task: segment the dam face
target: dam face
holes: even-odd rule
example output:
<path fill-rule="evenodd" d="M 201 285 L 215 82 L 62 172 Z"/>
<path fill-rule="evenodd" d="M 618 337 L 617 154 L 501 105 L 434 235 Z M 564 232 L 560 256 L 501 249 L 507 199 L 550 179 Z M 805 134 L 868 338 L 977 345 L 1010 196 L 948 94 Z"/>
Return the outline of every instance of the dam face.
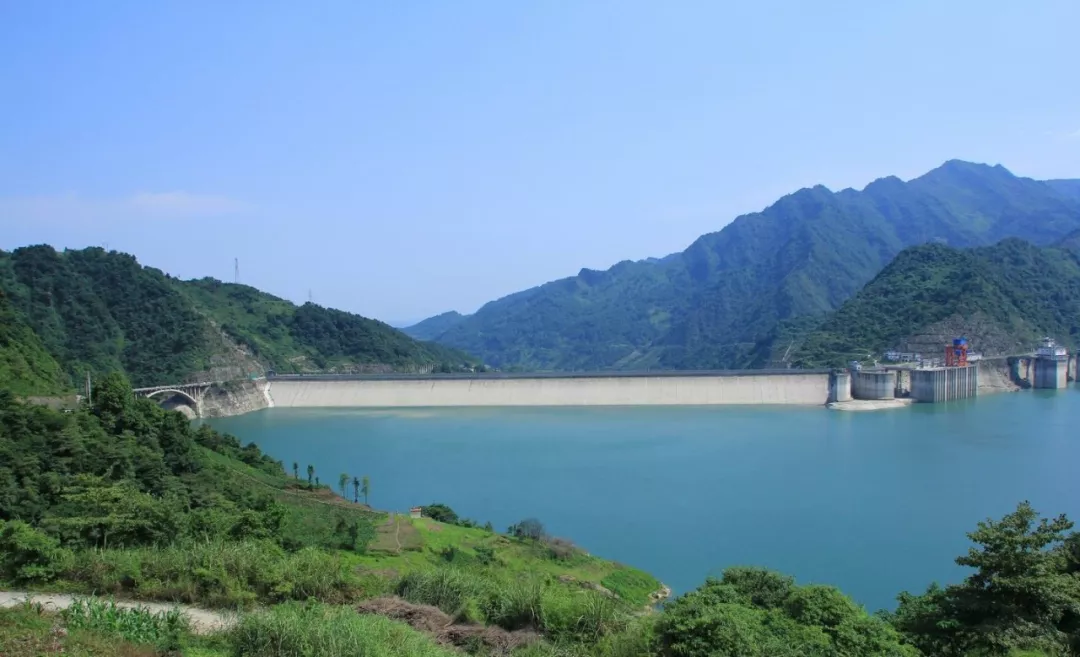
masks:
<path fill-rule="evenodd" d="M 826 370 L 796 373 L 716 375 L 613 375 L 522 377 L 461 377 L 357 378 L 311 377 L 275 378 L 270 381 L 269 394 L 275 407 L 366 407 L 513 406 L 711 405 L 762 404 L 824 405 L 830 397 L 830 375 Z"/>

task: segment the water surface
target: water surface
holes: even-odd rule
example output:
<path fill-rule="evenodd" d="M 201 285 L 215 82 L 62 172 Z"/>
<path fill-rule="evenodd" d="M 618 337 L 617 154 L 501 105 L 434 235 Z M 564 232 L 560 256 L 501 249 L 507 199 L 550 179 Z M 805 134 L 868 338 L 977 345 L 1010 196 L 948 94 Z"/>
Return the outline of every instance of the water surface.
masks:
<path fill-rule="evenodd" d="M 876 412 L 852 413 L 793 407 L 688 407 L 352 410 L 338 409 L 274 409 L 213 421 L 214 426 L 255 443 L 286 464 L 314 465 L 322 480 L 336 486 L 339 473 L 371 476 L 371 504 L 378 508 L 399 510 L 440 501 L 481 522 L 489 520 L 499 529 L 528 516 L 538 517 L 552 534 L 568 537 L 595 554 L 645 568 L 680 592 L 694 588 L 708 575 L 734 564 L 756 564 L 788 572 L 803 581 L 835 584 L 872 609 L 892 606 L 899 590 L 921 591 L 931 580 L 954 581 L 964 575 L 952 560 L 967 549 L 966 533 L 987 516 L 998 517 L 1026 498 L 1045 514 L 1065 513 L 1080 520 L 1080 390 L 996 394 L 971 401 Z"/>

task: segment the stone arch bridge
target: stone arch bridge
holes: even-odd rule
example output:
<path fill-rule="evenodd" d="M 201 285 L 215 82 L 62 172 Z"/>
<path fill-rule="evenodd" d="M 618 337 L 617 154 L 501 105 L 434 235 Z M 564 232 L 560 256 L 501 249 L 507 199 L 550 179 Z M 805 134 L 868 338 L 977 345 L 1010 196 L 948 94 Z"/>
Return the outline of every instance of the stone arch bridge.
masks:
<path fill-rule="evenodd" d="M 189 402 L 197 417 L 202 417 L 202 400 L 206 392 L 219 382 L 197 382 L 193 383 L 166 385 L 133 389 L 136 396 L 148 398 L 160 397 L 162 399 L 175 395 L 183 398 Z"/>

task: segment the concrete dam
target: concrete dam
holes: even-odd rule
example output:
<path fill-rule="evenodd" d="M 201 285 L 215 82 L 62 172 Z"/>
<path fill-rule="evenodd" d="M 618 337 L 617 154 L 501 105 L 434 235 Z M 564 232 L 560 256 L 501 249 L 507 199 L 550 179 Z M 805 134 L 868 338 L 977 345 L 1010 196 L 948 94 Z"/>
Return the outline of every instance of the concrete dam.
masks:
<path fill-rule="evenodd" d="M 366 407 L 370 408 L 472 406 L 607 406 L 634 405 L 823 405 L 832 399 L 835 376 L 828 370 L 756 370 L 733 372 L 598 373 L 586 374 L 517 374 L 337 376 L 307 375 L 269 377 L 268 395 L 274 407 Z"/>

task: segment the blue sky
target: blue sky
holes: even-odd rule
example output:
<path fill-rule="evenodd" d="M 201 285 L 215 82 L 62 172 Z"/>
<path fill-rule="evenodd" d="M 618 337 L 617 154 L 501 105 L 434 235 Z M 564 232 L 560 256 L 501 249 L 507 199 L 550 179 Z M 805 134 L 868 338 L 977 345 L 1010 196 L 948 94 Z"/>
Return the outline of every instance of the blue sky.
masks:
<path fill-rule="evenodd" d="M 50 2 L 0 0 L 0 249 L 45 241 L 62 248 L 106 244 L 179 276 L 233 278 L 233 259 L 239 257 L 242 281 L 296 301 L 307 299 L 391 321 L 413 320 L 448 309 L 470 312 L 487 300 L 587 268 L 678 251 L 697 237 L 802 186 L 859 187 L 884 174 L 911 178 L 953 157 L 1004 165 L 1021 176 L 1080 177 L 1080 4 L 1076 0 L 1000 1 L 957 0 L 749 2 L 627 0 L 499 2 L 254 2 L 168 1 Z"/>

